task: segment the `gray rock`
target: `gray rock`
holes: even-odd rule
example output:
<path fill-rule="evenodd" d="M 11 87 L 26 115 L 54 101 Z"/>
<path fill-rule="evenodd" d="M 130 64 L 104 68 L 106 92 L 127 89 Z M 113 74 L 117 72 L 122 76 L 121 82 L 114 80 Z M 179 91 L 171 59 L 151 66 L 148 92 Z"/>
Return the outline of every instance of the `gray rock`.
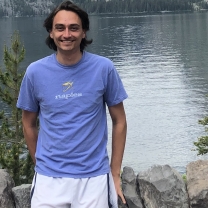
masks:
<path fill-rule="evenodd" d="M 15 185 L 13 180 L 9 174 L 8 174 L 7 170 L 3 169 L 0 169 L 0 207 L 3 208 L 14 208 L 14 202 L 12 194 L 12 189 L 14 186 Z"/>
<path fill-rule="evenodd" d="M 30 205 L 30 196 L 31 184 L 23 184 L 20 186 L 14 187 L 12 190 L 14 196 L 14 200 L 16 205 L 16 208 L 28 208 L 32 207 Z"/>
<path fill-rule="evenodd" d="M 190 207 L 193 208 L 208 208 L 208 161 L 198 160 L 199 161 L 192 162 L 187 165 L 187 188 L 189 196 L 190 202 Z"/>
<path fill-rule="evenodd" d="M 143 208 L 141 197 L 139 191 L 139 190 L 137 187 L 136 176 L 132 168 L 128 167 L 124 167 L 123 170 L 121 177 L 122 179 L 122 187 L 123 193 L 127 202 L 128 206 L 131 208 Z"/>
<path fill-rule="evenodd" d="M 143 197 L 145 207 L 148 208 L 187 208 L 189 207 L 188 196 L 185 183 L 182 178 L 182 176 L 168 165 L 160 166 L 161 165 L 156 165 L 154 166 L 148 170 L 139 174 L 138 174 L 137 178 L 138 180 L 142 199 Z"/>
<path fill-rule="evenodd" d="M 131 208 L 127 205 L 129 204 L 124 204 L 119 196 L 118 201 L 118 208 Z"/>

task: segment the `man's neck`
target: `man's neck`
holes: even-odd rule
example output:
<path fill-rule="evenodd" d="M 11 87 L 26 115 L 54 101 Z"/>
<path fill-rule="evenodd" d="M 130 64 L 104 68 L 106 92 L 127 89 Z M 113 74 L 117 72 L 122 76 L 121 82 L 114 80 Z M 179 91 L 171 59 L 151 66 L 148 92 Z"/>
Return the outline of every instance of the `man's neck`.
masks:
<path fill-rule="evenodd" d="M 57 51 L 56 57 L 58 62 L 64 65 L 73 65 L 79 62 L 82 57 L 82 53 L 83 52 L 79 51 L 75 53 L 63 52 Z"/>

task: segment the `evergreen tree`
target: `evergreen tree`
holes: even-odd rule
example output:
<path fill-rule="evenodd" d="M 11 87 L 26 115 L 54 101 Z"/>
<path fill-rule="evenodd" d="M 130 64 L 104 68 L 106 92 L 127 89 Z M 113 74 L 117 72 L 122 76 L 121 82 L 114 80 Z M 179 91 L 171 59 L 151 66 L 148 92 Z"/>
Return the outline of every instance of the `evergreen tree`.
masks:
<path fill-rule="evenodd" d="M 21 116 L 21 110 L 16 108 L 16 104 L 19 92 L 20 85 L 24 74 L 24 72 L 20 73 L 20 64 L 23 60 L 25 55 L 25 49 L 20 40 L 19 34 L 16 30 L 11 38 L 11 49 L 6 46 L 4 48 L 3 61 L 5 66 L 4 70 L 0 68 L 0 98 L 1 100 L 9 110 L 7 110 L 11 113 L 6 112 L 2 110 L 0 113 L 0 165 L 2 169 L 7 169 L 13 178 L 16 185 L 19 185 L 23 183 L 30 183 L 33 175 L 33 164 L 24 141 L 23 136 Z"/>
<path fill-rule="evenodd" d="M 194 142 L 194 144 L 197 148 L 196 147 L 196 151 L 198 151 L 198 155 L 203 155 L 208 153 L 208 136 L 206 135 L 204 136 L 199 137 L 197 142 Z M 203 125 L 204 127 L 205 125 L 205 132 L 208 132 L 208 117 L 203 118 L 205 119 L 199 120 L 199 124 Z"/>

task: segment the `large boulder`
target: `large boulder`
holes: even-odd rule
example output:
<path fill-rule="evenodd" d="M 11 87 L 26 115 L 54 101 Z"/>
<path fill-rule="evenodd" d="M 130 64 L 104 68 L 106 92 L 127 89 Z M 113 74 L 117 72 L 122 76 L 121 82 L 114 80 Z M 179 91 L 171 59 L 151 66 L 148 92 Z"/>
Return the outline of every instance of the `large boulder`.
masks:
<path fill-rule="evenodd" d="M 160 166 L 161 165 L 156 165 L 146 171 L 139 173 L 137 177 L 139 184 L 140 191 L 142 199 L 144 200 L 144 204 L 146 208 L 188 208 L 189 206 L 188 194 L 187 193 L 186 185 L 180 174 L 175 170 L 168 165 Z"/>
<path fill-rule="evenodd" d="M 7 171 L 8 170 L 2 169 L 0 169 L 0 207 L 3 208 L 13 208 L 15 207 L 13 198 L 12 193 L 12 189 L 14 186 L 15 185 L 13 180 Z"/>
<path fill-rule="evenodd" d="M 139 191 L 139 190 L 137 187 L 136 176 L 133 169 L 129 167 L 124 167 L 123 170 L 121 177 L 122 179 L 122 187 L 123 193 L 127 202 L 128 206 L 131 208 L 143 208 L 141 197 Z"/>
<path fill-rule="evenodd" d="M 30 200 L 30 196 L 31 184 L 23 184 L 20 186 L 14 187 L 12 190 L 14 196 L 14 200 L 15 202 L 16 208 L 30 208 L 31 206 Z"/>
<path fill-rule="evenodd" d="M 197 160 L 199 161 L 192 162 L 187 165 L 187 188 L 190 200 L 190 207 L 193 208 L 208 208 L 208 161 L 202 160 Z"/>

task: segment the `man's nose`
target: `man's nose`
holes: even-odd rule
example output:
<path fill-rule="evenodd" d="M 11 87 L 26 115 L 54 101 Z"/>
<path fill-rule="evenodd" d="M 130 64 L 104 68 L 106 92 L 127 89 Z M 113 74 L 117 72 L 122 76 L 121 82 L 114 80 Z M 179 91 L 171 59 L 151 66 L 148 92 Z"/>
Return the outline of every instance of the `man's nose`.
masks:
<path fill-rule="evenodd" d="M 71 31 L 69 29 L 65 29 L 64 31 L 64 35 L 63 33 L 64 37 L 70 37 L 71 35 Z"/>

